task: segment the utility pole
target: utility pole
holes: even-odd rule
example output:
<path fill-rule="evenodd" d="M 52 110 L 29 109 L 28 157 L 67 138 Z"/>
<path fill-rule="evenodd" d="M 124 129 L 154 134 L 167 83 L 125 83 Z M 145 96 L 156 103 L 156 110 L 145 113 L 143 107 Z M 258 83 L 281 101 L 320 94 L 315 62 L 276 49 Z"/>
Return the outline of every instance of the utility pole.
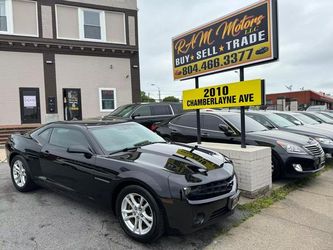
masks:
<path fill-rule="evenodd" d="M 161 102 L 161 98 L 160 87 L 156 85 L 158 84 L 156 84 L 152 83 L 151 86 L 153 86 L 157 87 L 158 91 L 158 102 Z"/>

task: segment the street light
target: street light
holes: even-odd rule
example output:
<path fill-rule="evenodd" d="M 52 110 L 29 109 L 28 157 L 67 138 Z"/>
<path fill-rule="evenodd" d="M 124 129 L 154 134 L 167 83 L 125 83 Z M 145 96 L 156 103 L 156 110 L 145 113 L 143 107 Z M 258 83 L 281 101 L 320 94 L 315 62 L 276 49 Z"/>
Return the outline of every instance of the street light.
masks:
<path fill-rule="evenodd" d="M 161 96 L 160 91 L 160 87 L 153 83 L 150 85 L 153 86 L 157 87 L 158 91 L 158 102 L 161 102 Z"/>

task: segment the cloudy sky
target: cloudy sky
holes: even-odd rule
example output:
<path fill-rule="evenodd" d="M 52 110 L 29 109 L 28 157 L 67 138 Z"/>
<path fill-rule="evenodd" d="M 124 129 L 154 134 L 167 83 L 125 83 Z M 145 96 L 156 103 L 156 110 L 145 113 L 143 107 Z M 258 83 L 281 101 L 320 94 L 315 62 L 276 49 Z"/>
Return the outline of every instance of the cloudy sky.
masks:
<path fill-rule="evenodd" d="M 280 58 L 278 62 L 266 64 L 245 69 L 245 79 L 253 79 L 262 78 L 266 80 L 266 93 L 281 92 L 287 91 L 286 85 L 293 85 L 293 91 L 301 88 L 324 92 L 333 94 L 333 17 L 332 13 L 333 7 L 333 0 L 278 0 L 279 36 Z M 180 81 L 173 81 L 172 68 L 171 38 L 177 35 L 258 1 L 256 0 L 138 0 L 139 16 L 139 37 L 140 45 L 141 89 L 146 92 L 152 97 L 157 98 L 157 85 L 160 89 L 162 97 L 173 95 L 181 98 L 182 89 L 189 89 L 194 87 L 194 80 Z M 238 81 L 238 74 L 232 71 L 200 78 L 200 86 L 207 86 Z"/>

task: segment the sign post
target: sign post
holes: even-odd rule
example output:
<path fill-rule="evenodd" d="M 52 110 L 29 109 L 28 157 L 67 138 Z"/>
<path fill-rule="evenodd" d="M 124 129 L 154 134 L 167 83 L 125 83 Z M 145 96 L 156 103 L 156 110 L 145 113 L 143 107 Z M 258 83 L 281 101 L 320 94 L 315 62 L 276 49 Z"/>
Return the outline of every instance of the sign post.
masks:
<path fill-rule="evenodd" d="M 196 110 L 197 122 L 197 143 L 200 144 L 201 144 L 201 122 L 200 113 L 200 109 L 198 109 Z M 198 89 L 199 87 L 199 77 L 197 77 L 199 76 L 195 77 L 195 88 Z"/>
<path fill-rule="evenodd" d="M 246 139 L 245 118 L 245 107 L 243 106 L 240 107 L 241 123 L 241 148 L 246 148 Z M 244 68 L 242 67 L 241 66 L 239 70 L 240 76 L 240 82 L 243 82 L 244 80 Z"/>

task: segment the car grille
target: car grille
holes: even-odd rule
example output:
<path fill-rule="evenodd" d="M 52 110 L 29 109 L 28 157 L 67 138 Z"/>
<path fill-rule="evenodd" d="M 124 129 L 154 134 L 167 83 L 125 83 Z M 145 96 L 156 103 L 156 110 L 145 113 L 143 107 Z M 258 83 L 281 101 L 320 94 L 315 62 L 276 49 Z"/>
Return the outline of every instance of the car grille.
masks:
<path fill-rule="evenodd" d="M 321 156 L 324 152 L 320 145 L 319 144 L 316 144 L 312 145 L 308 145 L 303 147 L 306 148 L 309 152 L 315 156 Z"/>
<path fill-rule="evenodd" d="M 226 207 L 224 207 L 213 212 L 209 218 L 208 221 L 214 220 L 215 219 L 227 213 L 228 211 L 227 205 Z"/>
<path fill-rule="evenodd" d="M 231 191 L 234 184 L 233 181 L 233 176 L 231 176 L 231 177 L 225 180 L 217 181 L 202 185 L 195 186 L 191 187 L 191 191 L 187 196 L 189 200 L 200 200 L 207 199 L 226 194 L 230 192 Z"/>

